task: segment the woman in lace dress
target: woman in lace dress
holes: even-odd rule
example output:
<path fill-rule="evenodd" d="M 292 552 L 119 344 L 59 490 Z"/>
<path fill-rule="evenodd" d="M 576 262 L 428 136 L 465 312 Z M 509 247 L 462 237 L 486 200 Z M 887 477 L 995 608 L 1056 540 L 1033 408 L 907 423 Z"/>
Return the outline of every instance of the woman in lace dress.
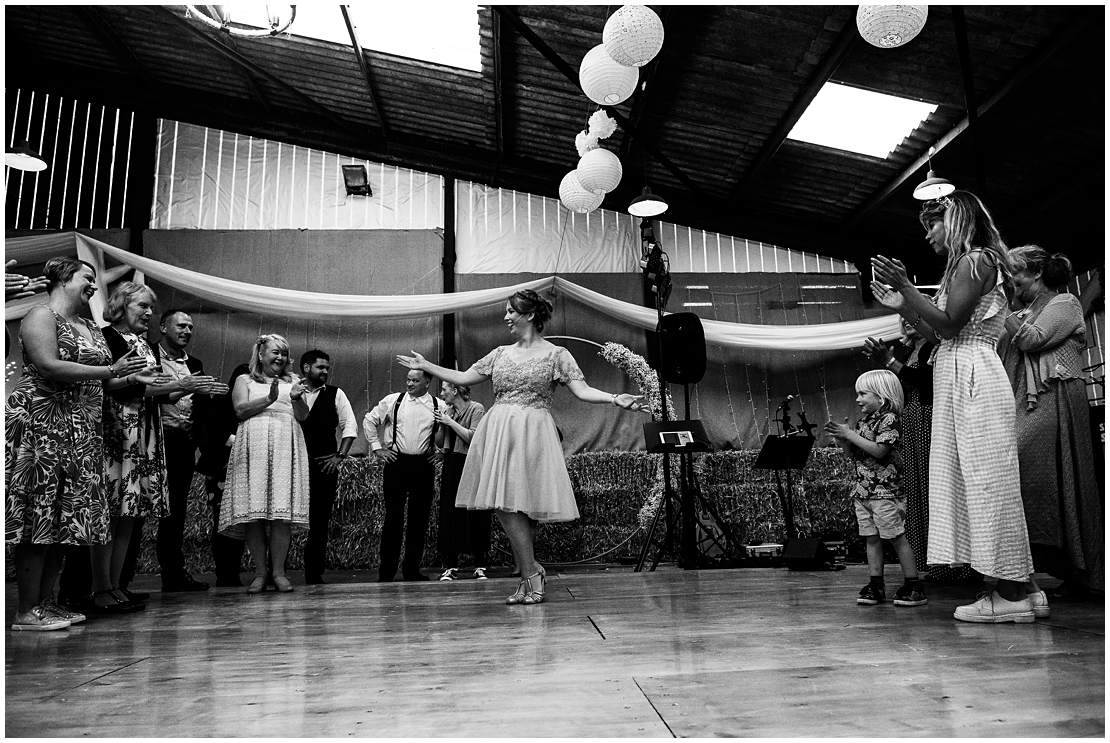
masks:
<path fill-rule="evenodd" d="M 219 522 L 219 533 L 245 541 L 255 567 L 256 576 L 246 591 L 251 594 L 261 593 L 271 582 L 280 592 L 292 592 L 293 588 L 285 573 L 285 560 L 290 547 L 293 528 L 305 530 L 309 522 L 309 482 L 307 449 L 299 421 L 306 420 L 310 411 L 304 400 L 305 384 L 288 373 L 289 344 L 281 335 L 262 335 L 255 341 L 250 360 L 250 373 L 237 378 L 232 393 L 232 401 L 239 424 L 230 456 Z"/>
<path fill-rule="evenodd" d="M 946 257 L 947 265 L 934 303 L 913 286 L 902 263 L 879 256 L 873 259 L 875 296 L 886 306 L 896 310 L 925 337 L 939 344 L 934 359 L 934 404 L 929 478 L 930 514 L 927 561 L 931 564 L 967 564 L 984 575 L 998 579 L 996 589 L 968 605 L 957 607 L 953 616 L 962 622 L 1034 622 L 1033 604 L 1025 589 L 1033 570 L 1021 496 L 1012 389 L 995 348 L 1004 326 L 1008 301 L 1003 288 L 1010 272 L 1006 246 L 983 203 L 970 192 L 960 191 L 925 204 L 919 217 L 935 253 Z"/>
<path fill-rule="evenodd" d="M 1063 254 L 1050 255 L 1038 246 L 1022 246 L 1011 251 L 1014 314 L 1008 317 L 999 352 L 1014 388 L 1022 494 L 1035 568 L 1065 580 L 1061 593 L 1079 594 L 1104 588 L 1102 496 L 1099 489 L 1089 428 L 1089 410 L 1081 356 L 1086 346 L 1086 328 L 1080 299 L 1064 290 L 1073 273 L 1070 262 Z"/>
<path fill-rule="evenodd" d="M 627 410 L 640 411 L 642 396 L 605 393 L 588 385 L 570 352 L 545 340 L 540 333 L 551 315 L 552 305 L 532 290 L 517 292 L 508 299 L 504 319 L 514 343 L 496 348 L 465 371 L 452 370 L 428 362 L 422 355 L 398 356 L 399 363 L 410 369 L 420 369 L 454 385 L 472 385 L 489 380 L 493 381 L 494 402 L 475 430 L 459 486 L 456 507 L 477 510 L 494 510 L 510 542 L 522 582 L 506 602 L 510 604 L 536 604 L 545 600 L 544 569 L 535 559 L 533 548 L 536 524 L 575 520 L 579 514 L 554 420 L 549 411 L 552 394 L 559 383 L 565 386 L 581 401 L 598 404 L 612 404 Z"/>
<path fill-rule="evenodd" d="M 44 275 L 48 282 L 48 304 L 30 309 L 19 327 L 24 361 L 23 373 L 5 404 L 6 543 L 15 545 L 13 558 L 18 589 L 18 604 L 11 629 L 36 631 L 62 629 L 85 617 L 55 605 L 52 595 L 63 562 L 62 545 L 95 545 L 110 540 L 110 512 L 104 486 L 102 406 L 104 384 L 111 389 L 135 381 L 155 381 L 144 360 L 129 354 L 113 364 L 100 327 L 81 317 L 97 289 L 95 268 L 74 258 L 54 258 L 45 264 Z"/>

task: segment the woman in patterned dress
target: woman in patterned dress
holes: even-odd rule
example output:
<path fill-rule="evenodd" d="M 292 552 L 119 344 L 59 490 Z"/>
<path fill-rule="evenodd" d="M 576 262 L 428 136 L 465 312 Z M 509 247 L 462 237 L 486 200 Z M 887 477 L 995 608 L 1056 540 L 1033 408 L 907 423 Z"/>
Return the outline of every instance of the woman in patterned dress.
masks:
<path fill-rule="evenodd" d="M 137 383 L 111 390 L 104 400 L 104 449 L 106 468 L 106 489 L 112 516 L 112 538 L 109 543 L 92 547 L 92 609 L 115 613 L 142 610 L 146 605 L 129 597 L 120 587 L 123 565 L 132 537 L 141 539 L 141 534 L 134 534 L 136 519 L 168 515 L 165 456 L 160 406 L 154 403 L 155 387 Z M 114 361 L 129 355 L 144 359 L 150 367 L 158 364 L 146 339 L 157 296 L 146 285 L 125 281 L 117 286 L 106 303 L 104 318 L 110 325 L 101 329 Z"/>
<path fill-rule="evenodd" d="M 475 510 L 495 510 L 512 548 L 516 565 L 522 579 L 516 592 L 507 599 L 508 604 L 540 604 L 545 598 L 544 569 L 535 559 L 533 547 L 537 523 L 571 521 L 579 516 L 556 425 L 549 411 L 552 394 L 559 383 L 565 386 L 582 402 L 612 405 L 639 412 L 643 396 L 605 393 L 588 385 L 570 352 L 543 339 L 541 332 L 552 311 L 552 305 L 532 290 L 517 292 L 508 299 L 504 320 L 515 343 L 498 347 L 463 372 L 432 364 L 419 354 L 396 357 L 405 368 L 423 370 L 453 385 L 470 385 L 493 380 L 494 403 L 475 430 L 459 486 L 455 506 Z"/>
<path fill-rule="evenodd" d="M 1012 393 L 1007 376 L 995 348 L 1003 331 L 1008 301 L 1003 287 L 1010 273 L 1006 247 L 989 213 L 977 197 L 963 190 L 924 205 L 919 219 L 936 254 L 946 256 L 947 265 L 934 302 L 914 288 L 902 263 L 880 256 L 873 259 L 875 297 L 886 306 L 897 311 L 925 336 L 939 345 L 934 357 L 934 404 L 929 474 L 930 486 L 929 564 L 968 564 L 983 575 L 998 579 L 995 590 L 954 611 L 956 620 L 985 623 L 1034 621 L 1033 603 L 1025 588 L 1034 572 L 1021 497 Z"/>
<path fill-rule="evenodd" d="M 256 576 L 246 591 L 250 594 L 261 593 L 271 582 L 277 591 L 292 592 L 293 588 L 285 573 L 285 561 L 291 542 L 292 530 L 307 530 L 309 521 L 309 486 L 308 453 L 299 421 L 306 420 L 310 411 L 304 399 L 305 383 L 289 374 L 289 344 L 281 335 L 263 335 L 256 339 L 249 364 L 251 372 L 236 379 L 232 394 L 232 401 L 239 424 L 230 456 L 220 514 L 219 533 L 244 540 L 255 566 Z"/>
<path fill-rule="evenodd" d="M 1022 493 L 1035 568 L 1065 580 L 1062 593 L 1080 594 L 1104 588 L 1102 499 L 1097 479 L 1092 442 L 1089 436 L 1089 410 L 1080 354 L 1086 349 L 1085 321 L 1079 298 L 1063 290 L 1073 274 L 1070 262 L 1063 254 L 1050 255 L 1038 246 L 1022 246 L 1011 251 L 1014 314 L 1008 318 L 999 351 L 1014 389 Z"/>
<path fill-rule="evenodd" d="M 85 617 L 54 605 L 52 594 L 62 563 L 61 545 L 94 545 L 109 540 L 109 509 L 103 481 L 102 412 L 103 384 L 123 386 L 127 379 L 155 381 L 144 360 L 131 355 L 113 363 L 100 328 L 82 316 L 97 289 L 95 269 L 89 264 L 72 258 L 54 258 L 45 264 L 44 275 L 48 282 L 48 304 L 31 309 L 19 326 L 24 360 L 23 374 L 6 402 L 6 542 L 15 545 L 14 556 L 19 602 L 12 630 L 59 630 Z"/>

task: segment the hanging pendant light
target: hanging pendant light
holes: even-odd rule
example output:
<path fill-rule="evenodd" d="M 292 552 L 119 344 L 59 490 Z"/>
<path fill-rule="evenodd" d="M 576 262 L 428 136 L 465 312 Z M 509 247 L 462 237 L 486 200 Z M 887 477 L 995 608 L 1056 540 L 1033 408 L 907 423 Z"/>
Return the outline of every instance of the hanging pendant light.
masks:
<path fill-rule="evenodd" d="M 615 189 L 620 182 L 623 172 L 622 165 L 618 156 L 609 150 L 596 146 L 589 150 L 580 158 L 576 171 L 579 183 L 586 190 L 595 194 L 605 194 Z"/>
<path fill-rule="evenodd" d="M 930 147 L 928 153 L 929 168 L 926 180 L 919 184 L 913 191 L 913 197 L 918 200 L 927 201 L 941 198 L 950 194 L 956 190 L 954 185 L 946 179 L 937 176 L 931 166 L 931 157 L 935 152 L 935 147 Z"/>
<path fill-rule="evenodd" d="M 630 204 L 628 208 L 628 213 L 637 217 L 652 217 L 660 215 L 667 211 L 668 205 L 666 201 L 661 197 L 652 193 L 649 187 L 645 186 L 641 195 L 635 198 Z"/>
<path fill-rule="evenodd" d="M 21 140 L 16 145 L 6 148 L 5 157 L 5 165 L 15 169 L 33 172 L 38 172 L 46 169 L 48 165 L 44 158 L 37 152 L 30 147 L 28 140 Z"/>
<path fill-rule="evenodd" d="M 596 194 L 586 190 L 579 182 L 576 170 L 572 170 L 565 175 L 560 184 L 559 189 L 560 200 L 568 210 L 578 213 L 588 213 L 598 208 L 604 199 L 604 193 Z"/>
<path fill-rule="evenodd" d="M 608 55 L 603 44 L 600 44 L 586 53 L 580 66 L 580 84 L 587 97 L 599 105 L 615 105 L 621 103 L 632 95 L 639 80 L 639 72 L 637 68 L 620 65 Z"/>
<path fill-rule="evenodd" d="M 644 5 L 626 5 L 617 10 L 606 22 L 603 32 L 603 44 L 610 57 L 620 65 L 635 67 L 641 67 L 649 63 L 660 51 L 664 38 L 664 29 L 662 21 L 654 11 Z"/>
<path fill-rule="evenodd" d="M 876 47 L 885 48 L 894 48 L 906 44 L 918 35 L 926 23 L 928 12 L 928 5 L 859 5 L 856 17 L 857 28 L 864 40 Z"/>

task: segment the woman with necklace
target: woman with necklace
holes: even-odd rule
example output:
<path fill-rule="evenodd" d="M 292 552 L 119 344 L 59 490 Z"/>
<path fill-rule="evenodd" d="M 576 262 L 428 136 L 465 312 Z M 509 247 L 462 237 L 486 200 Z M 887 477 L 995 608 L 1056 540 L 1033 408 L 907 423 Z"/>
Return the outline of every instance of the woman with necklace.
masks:
<path fill-rule="evenodd" d="M 1089 434 L 1089 412 L 1081 358 L 1085 346 L 1085 323 L 1079 298 L 1063 290 L 1072 275 L 1071 263 L 1063 254 L 1052 254 L 1031 244 L 1010 251 L 1013 268 L 1011 310 L 998 350 L 1014 389 L 1022 494 L 1035 568 L 1066 581 L 1057 594 L 1082 594 L 1104 587 L 1102 503 L 1095 470 L 1093 447 Z"/>
<path fill-rule="evenodd" d="M 55 258 L 47 262 L 42 273 L 47 280 L 48 303 L 31 309 L 21 323 L 20 333 L 24 362 L 23 374 L 6 402 L 6 542 L 15 545 L 14 559 L 19 598 L 12 629 L 36 631 L 63 629 L 85 617 L 55 605 L 52 595 L 62 563 L 61 545 L 100 545 L 110 539 L 109 507 L 103 481 L 102 409 L 104 388 L 113 389 L 135 382 L 155 382 L 158 378 L 144 359 L 130 353 L 113 362 L 102 332 L 93 322 L 82 317 L 97 289 L 95 270 L 91 264 L 72 258 Z"/>
<path fill-rule="evenodd" d="M 475 430 L 462 474 L 455 505 L 463 509 L 494 510 L 511 544 L 516 566 L 522 578 L 517 590 L 505 602 L 509 604 L 538 604 L 545 600 L 545 570 L 535 559 L 533 547 L 537 523 L 577 520 L 579 514 L 556 427 L 549 410 L 554 387 L 562 383 L 582 402 L 613 405 L 627 410 L 648 412 L 640 395 L 606 393 L 589 386 L 570 352 L 545 340 L 541 333 L 552 312 L 551 304 L 530 289 L 513 294 L 508 300 L 504 320 L 515 343 L 498 347 L 463 372 L 428 363 L 420 354 L 396 357 L 402 366 L 422 370 L 452 385 L 472 385 L 492 379 L 495 402 Z"/>

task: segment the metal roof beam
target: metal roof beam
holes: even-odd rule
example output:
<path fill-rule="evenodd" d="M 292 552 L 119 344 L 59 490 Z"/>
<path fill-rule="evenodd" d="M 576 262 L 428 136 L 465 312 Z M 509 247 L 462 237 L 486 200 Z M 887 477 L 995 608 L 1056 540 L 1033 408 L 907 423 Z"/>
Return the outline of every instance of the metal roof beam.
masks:
<path fill-rule="evenodd" d="M 1102 6 L 1089 6 L 1077 10 L 1070 21 L 1026 58 L 989 98 L 977 107 L 978 117 L 983 115 L 1047 63 L 1077 36 L 1092 27 L 1102 28 Z M 868 215 L 880 206 L 901 186 L 928 163 L 928 154 L 923 154 L 908 166 L 853 212 L 840 228 L 847 231 L 854 228 Z M 970 123 L 969 116 L 963 119 L 931 145 L 938 153 L 968 128 Z"/>
<path fill-rule="evenodd" d="M 578 73 L 535 33 L 516 13 L 511 6 L 496 5 L 492 7 L 512 24 L 530 43 L 577 87 L 581 90 Z M 647 151 L 695 195 L 704 198 L 706 197 L 698 186 L 648 139 L 637 133 L 636 128 L 626 117 L 614 108 L 609 106 L 601 106 L 625 131 L 638 137 Z"/>
<path fill-rule="evenodd" d="M 759 177 L 771 161 L 797 122 L 822 88 L 832 77 L 859 37 L 853 16 L 847 21 L 816 69 L 804 85 L 784 115 L 763 145 L 749 167 L 745 171 L 727 198 L 727 202 L 733 206 L 751 191 Z"/>
<path fill-rule="evenodd" d="M 151 6 L 152 9 L 166 17 L 210 48 L 239 66 L 281 87 L 299 99 L 308 104 L 322 115 L 346 131 L 359 136 L 365 136 L 366 132 L 357 125 L 346 120 L 294 86 L 254 63 L 243 55 L 208 35 L 195 25 L 186 20 L 164 6 Z"/>
<path fill-rule="evenodd" d="M 118 34 L 99 10 L 94 6 L 74 6 L 74 8 L 87 24 L 92 29 L 110 46 L 124 66 L 138 77 L 149 87 L 153 88 L 158 83 L 133 52 L 130 47 Z"/>
<path fill-rule="evenodd" d="M 503 50 L 504 40 L 501 28 L 500 15 L 495 12 L 491 14 L 494 102 L 495 141 L 497 154 L 497 160 L 499 164 L 504 161 L 505 149 L 505 125 L 503 97 L 504 93 L 503 62 Z"/>
<path fill-rule="evenodd" d="M 390 131 L 377 89 L 369 62 L 359 41 L 355 26 L 349 14 L 348 5 L 340 4 L 340 8 L 351 40 L 354 52 L 368 90 L 375 113 L 379 121 L 382 138 L 386 140 L 390 139 Z"/>

